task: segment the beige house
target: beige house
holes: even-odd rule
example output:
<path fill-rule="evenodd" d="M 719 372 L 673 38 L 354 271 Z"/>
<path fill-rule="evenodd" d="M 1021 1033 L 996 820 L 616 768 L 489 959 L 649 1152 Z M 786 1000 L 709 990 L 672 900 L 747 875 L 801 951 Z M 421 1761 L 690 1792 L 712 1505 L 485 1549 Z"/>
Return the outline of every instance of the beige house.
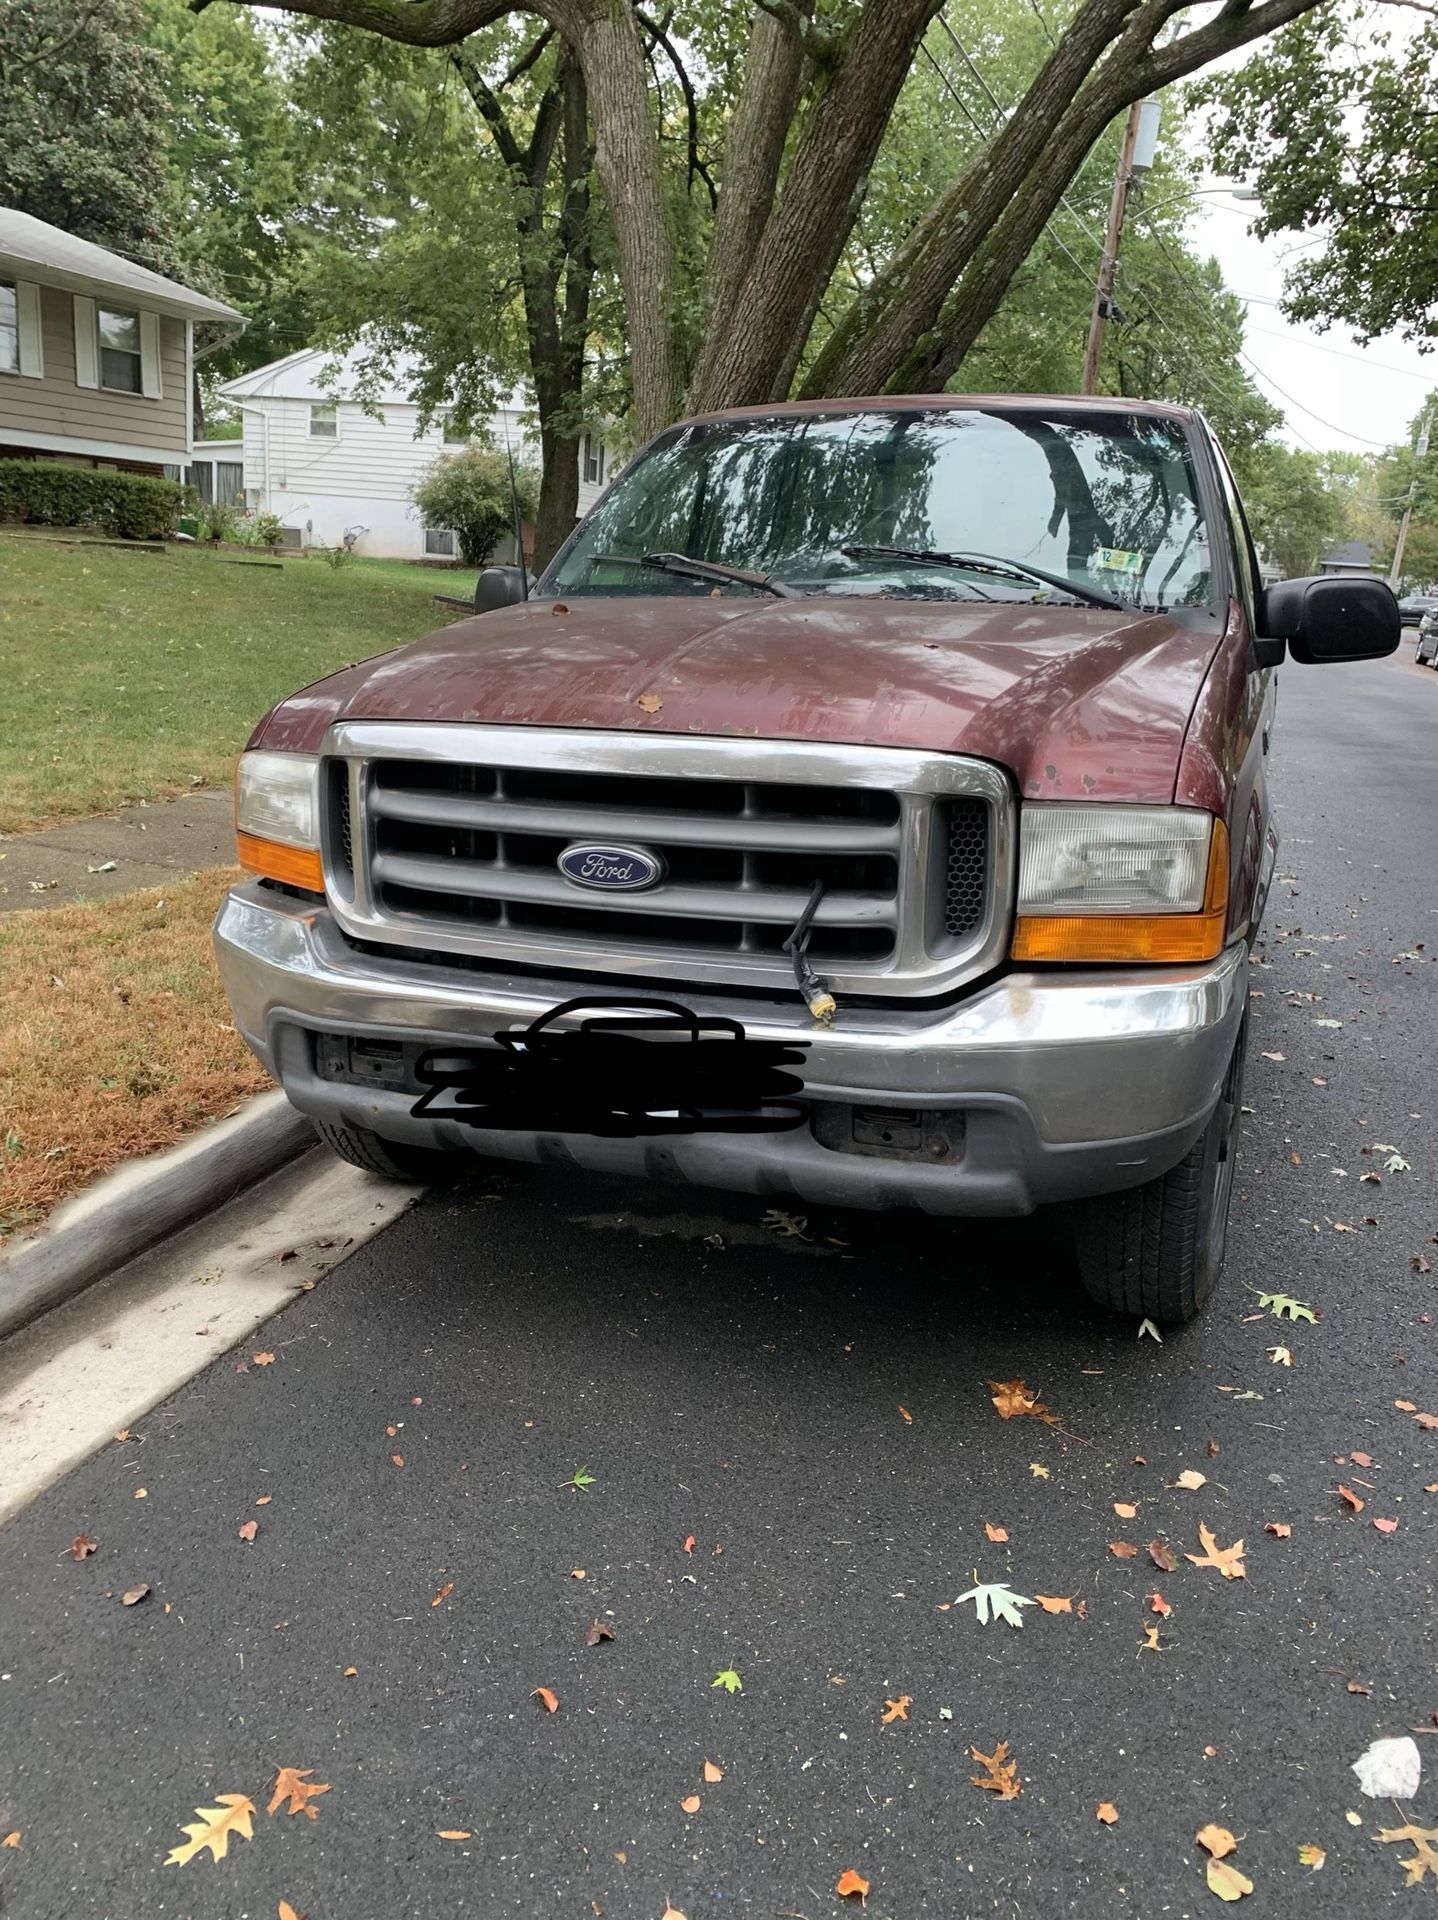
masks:
<path fill-rule="evenodd" d="M 180 475 L 190 462 L 196 324 L 223 337 L 244 327 L 243 315 L 222 303 L 28 215 L 0 206 L 0 458 L 62 459 L 83 466 Z"/>

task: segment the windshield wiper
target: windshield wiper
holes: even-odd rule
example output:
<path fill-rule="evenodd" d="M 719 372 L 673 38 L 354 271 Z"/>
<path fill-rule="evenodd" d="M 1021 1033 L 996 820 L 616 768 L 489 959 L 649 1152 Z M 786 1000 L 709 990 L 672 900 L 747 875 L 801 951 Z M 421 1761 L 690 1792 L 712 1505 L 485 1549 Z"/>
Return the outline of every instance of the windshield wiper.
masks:
<path fill-rule="evenodd" d="M 949 566 L 1047 585 L 1086 603 L 1114 610 L 1130 611 L 1122 601 L 1100 590 L 1078 584 L 1069 579 L 1023 563 L 983 554 L 910 549 L 878 545 L 861 545 L 840 549 L 844 556 L 851 559 L 884 558 L 920 564 Z"/>
<path fill-rule="evenodd" d="M 797 590 L 767 574 L 695 558 L 672 551 L 659 551 L 635 555 L 604 553 L 591 555 L 591 564 L 621 564 L 648 568 L 679 576 L 711 581 L 737 583 L 781 597 L 805 597 Z"/>

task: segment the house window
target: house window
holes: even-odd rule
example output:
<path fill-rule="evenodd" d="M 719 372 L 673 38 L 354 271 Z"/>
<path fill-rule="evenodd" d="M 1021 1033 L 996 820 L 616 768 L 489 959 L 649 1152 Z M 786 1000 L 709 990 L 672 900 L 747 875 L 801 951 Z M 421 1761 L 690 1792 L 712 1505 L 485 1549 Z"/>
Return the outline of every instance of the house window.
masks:
<path fill-rule="evenodd" d="M 425 527 L 424 532 L 424 553 L 428 556 L 455 557 L 457 553 L 456 533 L 452 530 Z"/>
<path fill-rule="evenodd" d="M 468 437 L 458 416 L 452 412 L 447 411 L 443 417 L 442 427 L 443 443 L 448 446 L 462 446 L 468 444 Z"/>
<path fill-rule="evenodd" d="M 337 406 L 335 402 L 311 403 L 309 415 L 309 431 L 310 437 L 333 439 L 337 438 Z"/>
<path fill-rule="evenodd" d="M 605 456 L 606 450 L 601 440 L 592 435 L 585 435 L 582 445 L 582 468 L 584 481 L 588 484 L 602 485 L 605 473 Z"/>
<path fill-rule="evenodd" d="M 0 281 L 0 371 L 13 373 L 19 371 L 19 325 L 17 292 L 14 283 Z"/>
<path fill-rule="evenodd" d="M 101 387 L 138 394 L 143 392 L 140 316 L 136 312 L 100 307 L 97 313 Z"/>

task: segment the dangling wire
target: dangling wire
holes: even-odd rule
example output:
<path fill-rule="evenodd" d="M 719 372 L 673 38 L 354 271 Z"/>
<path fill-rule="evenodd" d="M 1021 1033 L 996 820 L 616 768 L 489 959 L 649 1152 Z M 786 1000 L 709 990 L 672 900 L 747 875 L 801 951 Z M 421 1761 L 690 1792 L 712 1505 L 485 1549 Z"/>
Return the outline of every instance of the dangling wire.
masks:
<path fill-rule="evenodd" d="M 783 950 L 791 955 L 796 983 L 812 1017 L 826 1025 L 832 1022 L 837 1010 L 836 1002 L 824 981 L 815 974 L 807 959 L 807 950 L 812 922 L 824 893 L 824 882 L 818 879 L 814 885 L 805 908 L 794 928 L 783 944 Z"/>

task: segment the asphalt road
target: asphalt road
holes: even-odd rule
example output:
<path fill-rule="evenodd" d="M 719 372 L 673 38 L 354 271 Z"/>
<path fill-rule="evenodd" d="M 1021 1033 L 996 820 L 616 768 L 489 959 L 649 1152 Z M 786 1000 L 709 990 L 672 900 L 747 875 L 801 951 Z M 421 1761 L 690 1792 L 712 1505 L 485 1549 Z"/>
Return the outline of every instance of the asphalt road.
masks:
<path fill-rule="evenodd" d="M 1349 1765 L 1377 1737 L 1431 1725 L 1438 1705 L 1434 1588 L 1438 1437 L 1393 1403 L 1438 1412 L 1435 1104 L 1438 1100 L 1438 676 L 1412 667 L 1410 644 L 1382 667 L 1284 671 L 1275 761 L 1284 844 L 1257 983 L 1247 1125 L 1226 1280 L 1203 1323 L 1158 1345 L 1081 1304 L 1055 1222 L 986 1226 L 834 1213 L 808 1219 L 809 1241 L 775 1236 L 745 1198 L 504 1170 L 429 1199 L 0 1533 L 0 1833 L 0 1913 L 123 1920 L 274 1918 L 281 1898 L 312 1920 L 447 1920 L 448 1915 L 805 1916 L 835 1914 L 840 1873 L 861 1873 L 871 1916 L 1179 1916 L 1218 1912 L 1193 1835 L 1209 1821 L 1232 1830 L 1254 1914 L 1351 1919 L 1431 1904 L 1434 1881 L 1405 1891 L 1396 1807 L 1363 1798 Z M 258 1802 L 253 1839 L 166 1866 L 183 1824 L 229 1792 Z M 1197 1554 L 1200 1523 L 1245 1548 L 1247 1579 L 1150 1562 L 1149 1540 Z M 978 1576 L 1074 1606 L 1026 1609 L 1021 1632 L 953 1603 Z M 264 1813 L 277 1767 L 312 1769 L 317 1817 Z M 1014 1757 L 1023 1793 L 1006 1803 L 972 1785 L 972 1745 Z M 1062 1420 L 999 1419 L 984 1382 L 1022 1378 Z M 1315 1324 L 1256 1318 L 1260 1289 L 1312 1302 Z M 1417 1825 L 1438 1827 L 1437 1777 L 1411 1803 Z M 82 1531 L 100 1543 L 82 1563 L 61 1555 Z"/>

